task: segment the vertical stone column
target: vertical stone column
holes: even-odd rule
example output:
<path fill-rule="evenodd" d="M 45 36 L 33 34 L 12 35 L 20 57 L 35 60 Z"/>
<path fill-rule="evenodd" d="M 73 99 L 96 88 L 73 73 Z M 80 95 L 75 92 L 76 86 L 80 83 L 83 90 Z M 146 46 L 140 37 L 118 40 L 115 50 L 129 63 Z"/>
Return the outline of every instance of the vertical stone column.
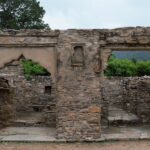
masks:
<path fill-rule="evenodd" d="M 99 79 L 94 77 L 85 78 L 83 77 L 79 79 L 78 79 L 63 81 L 58 82 L 57 92 L 58 96 L 58 100 L 57 107 L 58 108 L 57 113 L 58 117 L 57 124 L 57 137 L 60 138 L 64 138 L 68 141 L 79 141 L 90 140 L 95 139 L 100 137 L 100 131 L 101 133 L 100 126 L 100 117 L 101 109 L 99 103 L 99 97 L 100 93 L 99 88 Z"/>
<path fill-rule="evenodd" d="M 100 137 L 101 130 L 100 123 L 100 112 L 101 114 L 100 101 L 101 97 L 100 90 L 100 85 L 99 78 L 96 74 L 100 74 L 100 62 L 99 45 L 98 40 L 99 42 L 99 32 L 92 30 L 69 30 L 65 31 L 61 31 L 58 40 L 58 44 L 57 48 L 58 52 L 58 69 L 57 92 L 57 137 L 61 139 L 62 137 L 68 141 L 83 141 L 96 139 Z"/>

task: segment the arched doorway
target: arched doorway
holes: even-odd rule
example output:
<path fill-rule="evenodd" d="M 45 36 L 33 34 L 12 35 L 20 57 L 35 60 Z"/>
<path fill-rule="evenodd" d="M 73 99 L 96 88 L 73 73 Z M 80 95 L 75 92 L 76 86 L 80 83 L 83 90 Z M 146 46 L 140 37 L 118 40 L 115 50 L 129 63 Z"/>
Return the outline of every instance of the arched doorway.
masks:
<path fill-rule="evenodd" d="M 46 128 L 52 128 L 54 129 L 52 134 L 54 135 L 54 131 L 56 127 L 56 109 L 55 88 L 55 83 L 52 78 L 51 74 L 43 67 L 39 64 L 31 60 L 26 59 L 22 55 L 19 59 L 11 61 L 12 62 L 7 63 L 4 67 L 0 69 L 0 77 L 2 77 L 8 80 L 9 84 L 13 89 L 13 98 L 12 96 L 13 101 L 12 105 L 13 107 L 13 111 L 14 115 L 11 123 L 9 126 L 17 128 L 18 127 L 24 127 L 24 129 L 28 127 L 27 131 L 29 131 L 31 127 L 34 132 L 34 128 L 40 129 L 45 127 Z M 52 131 L 51 130 L 46 130 L 48 129 L 44 130 L 44 133 Z M 39 73 L 35 73 L 35 69 L 39 71 Z M 31 74 L 27 71 L 32 71 L 32 73 Z M 18 133 L 20 131 L 16 129 L 15 129 Z M 40 68 L 42 71 L 41 73 L 39 70 Z M 43 133 L 43 129 L 41 130 Z M 36 129 L 35 132 L 37 132 Z M 24 70 L 27 69 L 29 70 Z"/>

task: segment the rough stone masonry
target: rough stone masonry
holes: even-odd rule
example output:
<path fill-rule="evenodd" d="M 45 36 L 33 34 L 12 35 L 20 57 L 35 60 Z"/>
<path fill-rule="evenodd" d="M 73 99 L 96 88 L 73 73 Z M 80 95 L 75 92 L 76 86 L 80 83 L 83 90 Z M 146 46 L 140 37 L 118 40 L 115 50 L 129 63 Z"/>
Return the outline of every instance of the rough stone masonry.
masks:
<path fill-rule="evenodd" d="M 101 118 L 107 115 L 108 104 L 114 102 L 115 98 L 108 96 L 111 94 L 106 94 L 109 87 L 107 88 L 106 80 L 104 76 L 104 71 L 107 66 L 107 62 L 113 50 L 122 50 L 126 49 L 135 50 L 139 49 L 150 50 L 150 27 L 145 28 L 143 27 L 137 27 L 133 28 L 121 28 L 108 30 L 108 29 L 78 30 L 74 29 L 70 30 L 18 30 L 20 31 L 12 30 L 0 31 L 0 68 L 2 68 L 1 73 L 5 79 L 5 74 L 3 74 L 3 70 L 9 63 L 19 59 L 23 56 L 25 59 L 29 59 L 40 64 L 50 72 L 55 93 L 55 102 L 56 106 L 55 110 L 56 114 L 56 127 L 57 133 L 56 137 L 60 139 L 65 139 L 68 141 L 76 141 L 91 140 L 99 138 L 102 130 L 101 128 L 102 122 Z M 149 105 L 150 97 L 148 93 L 141 96 L 142 100 L 136 100 L 140 103 L 146 103 L 146 105 L 137 105 L 138 108 L 136 112 L 142 118 L 143 122 L 148 122 L 149 119 L 144 119 L 149 116 L 149 111 L 142 112 L 138 110 L 144 110 L 145 106 Z M 126 106 L 126 109 L 133 112 L 131 99 L 123 100 L 121 96 L 119 102 L 123 101 L 131 104 Z M 143 91 L 147 91 L 149 84 L 149 79 L 141 83 L 137 82 L 139 86 L 143 85 Z M 125 83 L 128 87 L 129 85 L 128 92 L 122 92 L 122 94 L 131 95 L 133 89 L 129 86 L 133 81 Z M 138 90 L 141 88 L 135 88 L 134 91 Z M 8 79 L 10 86 L 12 82 Z M 49 120 L 51 119 L 51 115 L 49 115 Z M 117 86 L 121 86 L 120 82 Z M 136 96 L 132 96 L 134 100 Z M 12 77 L 11 80 L 15 80 Z"/>

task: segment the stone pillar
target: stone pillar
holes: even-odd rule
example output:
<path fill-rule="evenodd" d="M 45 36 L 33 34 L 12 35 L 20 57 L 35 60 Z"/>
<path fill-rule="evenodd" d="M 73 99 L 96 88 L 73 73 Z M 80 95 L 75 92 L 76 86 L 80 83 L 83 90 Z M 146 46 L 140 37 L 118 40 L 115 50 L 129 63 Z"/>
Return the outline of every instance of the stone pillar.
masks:
<path fill-rule="evenodd" d="M 98 138 L 100 137 L 100 131 L 101 133 L 100 126 L 100 117 L 101 109 L 99 103 L 99 97 L 100 93 L 99 88 L 99 79 L 95 77 L 92 77 L 88 78 L 81 78 L 80 80 L 76 79 L 72 80 L 68 79 L 67 81 L 62 81 L 58 83 L 58 89 L 57 113 L 58 116 L 57 121 L 57 137 L 61 139 L 63 138 L 64 139 L 68 141 L 86 141 Z"/>

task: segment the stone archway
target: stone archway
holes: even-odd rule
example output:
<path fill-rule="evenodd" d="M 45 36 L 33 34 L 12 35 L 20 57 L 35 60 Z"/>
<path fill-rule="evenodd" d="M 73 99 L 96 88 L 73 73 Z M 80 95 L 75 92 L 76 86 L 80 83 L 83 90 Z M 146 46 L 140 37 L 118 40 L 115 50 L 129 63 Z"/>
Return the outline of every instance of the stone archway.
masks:
<path fill-rule="evenodd" d="M 15 47 L 4 47 L 0 48 L 0 68 L 4 67 L 5 65 L 6 64 L 14 60 L 16 60 L 23 56 L 27 59 L 29 59 L 33 60 L 33 61 L 38 63 L 45 68 L 50 72 L 54 81 L 56 81 L 57 69 L 57 54 L 55 50 L 55 47 L 36 47 L 38 48 L 30 47 L 21 47 L 23 48 Z"/>

